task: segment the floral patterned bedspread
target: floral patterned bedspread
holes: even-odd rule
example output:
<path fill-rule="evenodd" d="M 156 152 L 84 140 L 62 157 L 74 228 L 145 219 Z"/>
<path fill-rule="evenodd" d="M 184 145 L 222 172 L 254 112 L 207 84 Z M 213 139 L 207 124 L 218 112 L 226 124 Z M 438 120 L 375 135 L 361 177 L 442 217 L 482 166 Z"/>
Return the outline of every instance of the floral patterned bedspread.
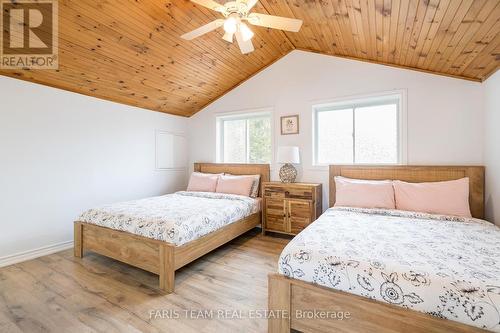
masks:
<path fill-rule="evenodd" d="M 411 212 L 348 208 L 338 208 L 330 209 L 293 239 L 282 252 L 279 261 L 279 273 L 294 278 L 419 311 L 435 316 L 494 331 L 500 333 L 500 228 L 481 220 Z"/>
<path fill-rule="evenodd" d="M 88 210 L 79 216 L 77 221 L 90 223 L 105 227 L 128 232 L 138 235 L 171 243 L 181 245 L 199 238 L 224 226 L 237 221 L 256 212 L 257 208 L 257 199 L 238 195 L 202 192 L 190 192 L 182 191 L 167 195 L 126 202 L 111 204 Z"/>

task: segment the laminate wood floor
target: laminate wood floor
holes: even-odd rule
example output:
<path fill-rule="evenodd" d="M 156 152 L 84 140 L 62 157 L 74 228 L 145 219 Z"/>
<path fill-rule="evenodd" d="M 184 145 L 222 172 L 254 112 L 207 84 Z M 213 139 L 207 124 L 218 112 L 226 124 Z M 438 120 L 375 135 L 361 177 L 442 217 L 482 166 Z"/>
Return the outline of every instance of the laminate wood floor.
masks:
<path fill-rule="evenodd" d="M 90 252 L 82 259 L 74 258 L 72 249 L 7 267 L 0 268 L 0 332 L 199 332 L 267 332 L 267 320 L 257 318 L 267 307 L 267 273 L 276 271 L 278 257 L 289 239 L 263 236 L 255 229 L 195 261 L 176 272 L 175 294 L 161 295 L 158 291 L 158 276 Z"/>

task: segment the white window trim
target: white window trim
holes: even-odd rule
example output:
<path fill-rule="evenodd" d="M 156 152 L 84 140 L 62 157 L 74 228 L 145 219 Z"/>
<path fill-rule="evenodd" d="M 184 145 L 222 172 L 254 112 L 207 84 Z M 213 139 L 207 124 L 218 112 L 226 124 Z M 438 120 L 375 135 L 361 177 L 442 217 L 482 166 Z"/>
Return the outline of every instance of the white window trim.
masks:
<path fill-rule="evenodd" d="M 317 163 L 317 115 L 318 109 L 321 109 L 331 107 L 337 108 L 343 105 L 360 104 L 366 101 L 368 103 L 378 99 L 383 100 L 393 97 L 399 99 L 398 108 L 398 163 L 391 163 L 377 164 L 380 165 L 406 165 L 408 160 L 407 133 L 407 92 L 404 88 L 399 90 L 394 90 L 360 95 L 348 96 L 327 100 L 315 101 L 311 102 L 312 118 L 312 168 L 315 169 L 326 170 L 330 164 L 322 163 Z M 355 165 L 375 165 L 373 164 L 368 164 L 358 163 Z"/>
<path fill-rule="evenodd" d="M 223 149 L 222 144 L 223 146 L 223 130 L 221 126 L 222 121 L 226 120 L 230 120 L 247 119 L 251 117 L 261 117 L 267 114 L 270 118 L 271 126 L 271 158 L 270 165 L 274 165 L 275 139 L 274 108 L 270 107 L 265 107 L 263 108 L 249 109 L 234 111 L 217 113 L 215 114 L 216 130 L 216 159 L 217 163 L 224 163 Z M 248 136 L 248 130 L 247 133 Z M 247 151 L 248 154 L 248 148 Z"/>

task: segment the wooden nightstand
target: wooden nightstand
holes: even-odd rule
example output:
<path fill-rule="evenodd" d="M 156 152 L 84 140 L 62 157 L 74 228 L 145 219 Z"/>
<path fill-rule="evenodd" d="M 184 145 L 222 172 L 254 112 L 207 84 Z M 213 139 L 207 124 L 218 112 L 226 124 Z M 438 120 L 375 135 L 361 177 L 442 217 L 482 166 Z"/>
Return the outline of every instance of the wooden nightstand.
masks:
<path fill-rule="evenodd" d="M 263 224 L 262 233 L 267 231 L 293 235 L 297 234 L 315 220 L 322 212 L 322 184 L 298 183 L 263 182 L 262 186 L 263 200 Z"/>

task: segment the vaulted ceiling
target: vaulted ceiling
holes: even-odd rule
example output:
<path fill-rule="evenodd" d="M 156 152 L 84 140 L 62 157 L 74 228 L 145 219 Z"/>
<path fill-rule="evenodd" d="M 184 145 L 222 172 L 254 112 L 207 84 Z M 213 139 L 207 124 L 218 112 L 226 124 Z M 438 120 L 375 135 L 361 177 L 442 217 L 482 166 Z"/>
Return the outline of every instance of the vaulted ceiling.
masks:
<path fill-rule="evenodd" d="M 187 0 L 59 0 L 59 70 L 0 70 L 1 74 L 118 102 L 176 115 L 191 116 L 225 93 L 294 49 L 298 49 L 386 64 L 478 81 L 482 81 L 500 67 L 500 0 L 261 0 L 253 11 L 302 19 L 304 23 L 299 33 L 289 33 L 253 26 L 255 51 L 243 56 L 237 47 L 222 40 L 222 28 L 192 41 L 181 40 L 180 35 L 220 17 L 218 13 L 196 5 Z"/>

